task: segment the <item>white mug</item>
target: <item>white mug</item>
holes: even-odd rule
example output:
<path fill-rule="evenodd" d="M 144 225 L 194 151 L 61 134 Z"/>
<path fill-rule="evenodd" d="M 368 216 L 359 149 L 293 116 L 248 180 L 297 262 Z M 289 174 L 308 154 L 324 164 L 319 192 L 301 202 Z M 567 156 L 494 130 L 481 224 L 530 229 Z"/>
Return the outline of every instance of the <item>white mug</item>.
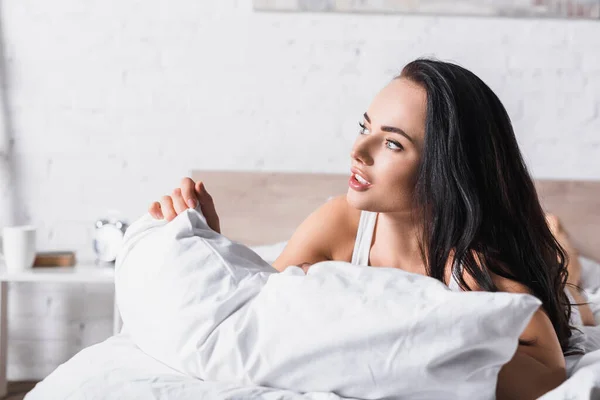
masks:
<path fill-rule="evenodd" d="M 4 259 L 7 273 L 24 271 L 32 268 L 36 254 L 36 227 L 29 225 L 24 226 L 11 226 L 3 228 L 2 233 L 2 251 L 0 257 Z"/>

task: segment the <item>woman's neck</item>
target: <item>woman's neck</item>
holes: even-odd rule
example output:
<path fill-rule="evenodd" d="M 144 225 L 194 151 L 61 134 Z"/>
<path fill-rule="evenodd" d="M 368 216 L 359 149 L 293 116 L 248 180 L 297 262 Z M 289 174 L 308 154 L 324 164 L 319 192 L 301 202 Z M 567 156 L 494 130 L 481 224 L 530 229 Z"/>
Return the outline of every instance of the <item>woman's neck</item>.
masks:
<path fill-rule="evenodd" d="M 377 219 L 373 240 L 374 258 L 376 262 L 414 272 L 419 272 L 424 273 L 424 267 L 419 246 L 419 238 L 422 227 L 420 224 L 416 224 L 413 217 L 410 212 L 403 212 L 401 213 L 379 213 Z"/>

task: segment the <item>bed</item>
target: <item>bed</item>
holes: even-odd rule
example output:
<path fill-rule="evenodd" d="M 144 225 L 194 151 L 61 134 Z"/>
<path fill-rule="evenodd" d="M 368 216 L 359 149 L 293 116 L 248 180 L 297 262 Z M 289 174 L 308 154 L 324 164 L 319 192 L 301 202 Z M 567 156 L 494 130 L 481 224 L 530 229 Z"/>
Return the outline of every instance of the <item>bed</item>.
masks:
<path fill-rule="evenodd" d="M 172 369 L 142 352 L 130 339 L 126 327 L 123 331 L 103 342 L 83 350 L 58 368 L 27 395 L 26 399 L 234 399 L 337 399 L 342 398 L 334 393 L 302 393 L 272 388 L 203 381 L 191 378 Z M 215 200 L 221 220 L 222 232 L 232 239 L 253 247 L 265 260 L 272 261 L 300 222 L 312 211 L 329 198 L 346 192 L 348 176 L 337 174 L 310 174 L 262 172 L 216 171 L 192 171 L 192 179 L 202 180 Z M 558 215 L 585 260 L 583 275 L 596 320 L 600 322 L 600 267 L 592 260 L 600 260 L 600 182 L 584 181 L 540 181 L 536 183 L 544 208 Z M 588 339 L 585 356 L 571 356 L 569 360 L 569 379 L 557 389 L 545 395 L 543 399 L 589 399 L 600 393 L 600 349 L 600 329 L 588 326 L 585 331 Z M 248 227 L 262 226 L 259 230 Z"/>

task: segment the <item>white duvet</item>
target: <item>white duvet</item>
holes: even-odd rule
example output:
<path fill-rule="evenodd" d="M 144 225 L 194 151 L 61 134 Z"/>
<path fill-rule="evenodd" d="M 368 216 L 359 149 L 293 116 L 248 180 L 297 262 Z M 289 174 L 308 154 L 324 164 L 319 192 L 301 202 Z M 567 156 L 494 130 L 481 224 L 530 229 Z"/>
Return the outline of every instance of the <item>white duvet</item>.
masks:
<path fill-rule="evenodd" d="M 459 304 L 471 294 L 448 293 L 429 278 L 380 269 L 344 270 L 334 267 L 312 269 L 314 276 L 275 274 L 260 260 L 223 238 L 203 230 L 203 219 L 191 211 L 160 233 L 147 217 L 130 232 L 129 261 L 121 265 L 117 293 L 125 312 L 125 332 L 84 350 L 56 370 L 27 395 L 27 399 L 327 399 L 339 399 L 338 393 L 358 393 L 360 398 L 415 398 L 415 393 L 430 393 L 417 396 L 424 399 L 454 398 L 490 398 L 498 369 L 514 352 L 517 337 L 531 314 L 530 296 L 480 294 L 479 300 L 486 303 L 475 319 L 469 316 L 474 312 L 456 313 L 458 323 L 454 327 L 433 311 L 445 311 L 446 303 L 453 303 L 452 309 L 471 307 L 472 301 Z M 372 290 L 363 302 L 377 294 L 371 289 L 383 282 L 394 282 L 395 288 L 384 293 L 401 292 L 409 282 L 422 289 L 414 291 L 416 300 L 405 296 L 384 298 L 386 305 L 409 303 L 402 311 L 411 316 L 408 322 L 388 323 L 384 315 L 371 317 L 377 327 L 388 324 L 386 329 L 373 328 L 362 334 L 352 320 L 343 318 L 328 327 L 351 325 L 356 331 L 352 345 L 358 357 L 329 344 L 327 337 L 315 328 L 315 340 L 286 341 L 286 328 L 300 321 L 295 331 L 313 320 L 302 316 L 295 299 L 304 289 L 320 297 L 319 289 L 331 294 L 325 303 L 334 311 L 337 297 L 349 290 Z M 569 378 L 561 387 L 546 395 L 545 399 L 574 398 L 588 399 L 600 385 L 600 360 L 598 327 L 585 328 L 587 355 L 568 358 Z M 393 363 L 374 375 L 365 377 L 357 360 Z M 208 270 L 212 281 L 192 267 L 192 258 L 221 259 L 221 263 L 212 261 Z M 445 339 L 430 341 L 434 351 L 427 357 L 428 342 L 421 338 L 437 332 L 455 332 Z M 263 297 L 273 294 L 294 312 L 288 316 Z M 187 295 L 195 280 L 214 288 L 201 295 Z M 368 302 L 355 304 L 359 319 L 377 308 Z M 431 321 L 410 311 L 433 304 Z M 315 359 L 297 360 L 303 353 L 293 346 L 306 346 Z M 234 270 L 240 258 L 254 260 L 239 271 Z M 316 385 L 327 389 L 328 383 L 341 390 L 302 390 Z M 399 359 L 380 355 L 394 347 Z M 489 340 L 481 340 L 473 331 L 482 329 Z M 349 379 L 339 372 L 349 363 L 356 366 L 347 370 Z M 283 325 L 278 326 L 269 321 L 272 312 Z M 312 303 L 311 314 L 319 314 L 319 303 Z M 507 310 L 501 318 L 492 314 L 503 307 Z M 206 351 L 207 337 L 216 337 L 210 344 L 210 352 Z M 360 386 L 352 386 L 355 379 L 367 379 Z M 253 361 L 250 365 L 242 359 L 253 353 Z M 372 334 L 378 334 L 379 342 L 369 342 Z M 228 299 L 221 308 L 215 298 Z M 409 382 L 400 384 L 394 382 L 396 376 Z M 270 385 L 249 384 L 262 381 L 275 383 Z M 392 339 L 400 331 L 404 340 Z M 277 343 L 270 334 L 283 336 Z M 286 299 L 286 290 L 297 291 Z M 452 393 L 453 386 L 460 387 L 460 392 Z M 438 330 L 429 328 L 430 324 L 438 324 Z M 393 280 L 381 274 L 394 274 Z M 270 339 L 261 344 L 260 336 Z M 275 365 L 264 360 L 278 360 Z M 386 381 L 388 372 L 393 379 Z"/>
<path fill-rule="evenodd" d="M 37 385 L 24 399 L 29 400 L 80 400 L 125 400 L 226 400 L 252 399 L 273 400 L 332 400 L 343 398 L 331 393 L 314 393 L 304 394 L 292 391 L 264 387 L 239 385 L 198 380 L 172 370 L 144 353 L 134 345 L 125 331 L 100 343 L 85 349 L 59 367 L 48 377 Z M 568 357 L 569 363 L 573 365 L 570 377 L 564 384 L 541 398 L 545 400 L 569 399 L 574 400 L 595 399 L 600 398 L 600 349 L 582 356 Z M 592 333 L 597 339 L 599 332 L 597 327 L 592 327 Z"/>
<path fill-rule="evenodd" d="M 247 399 L 282 400 L 332 400 L 341 398 L 331 393 L 317 393 L 305 394 L 271 388 L 227 383 L 207 382 L 189 377 L 166 366 L 147 355 L 134 345 L 127 333 L 123 332 L 103 342 L 82 350 L 70 360 L 57 368 L 51 375 L 37 385 L 25 398 L 29 400 L 165 400 L 213 400 L 228 399 L 232 400 Z"/>

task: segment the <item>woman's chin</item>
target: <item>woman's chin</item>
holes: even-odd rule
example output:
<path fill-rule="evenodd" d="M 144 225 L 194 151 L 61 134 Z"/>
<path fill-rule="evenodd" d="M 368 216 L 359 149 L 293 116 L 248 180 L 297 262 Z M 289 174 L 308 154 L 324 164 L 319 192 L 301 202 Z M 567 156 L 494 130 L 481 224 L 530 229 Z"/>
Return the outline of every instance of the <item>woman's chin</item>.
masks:
<path fill-rule="evenodd" d="M 372 206 L 372 202 L 369 195 L 365 192 L 357 192 L 349 187 L 346 197 L 348 204 L 352 207 L 359 210 L 370 210 L 371 206 Z"/>

